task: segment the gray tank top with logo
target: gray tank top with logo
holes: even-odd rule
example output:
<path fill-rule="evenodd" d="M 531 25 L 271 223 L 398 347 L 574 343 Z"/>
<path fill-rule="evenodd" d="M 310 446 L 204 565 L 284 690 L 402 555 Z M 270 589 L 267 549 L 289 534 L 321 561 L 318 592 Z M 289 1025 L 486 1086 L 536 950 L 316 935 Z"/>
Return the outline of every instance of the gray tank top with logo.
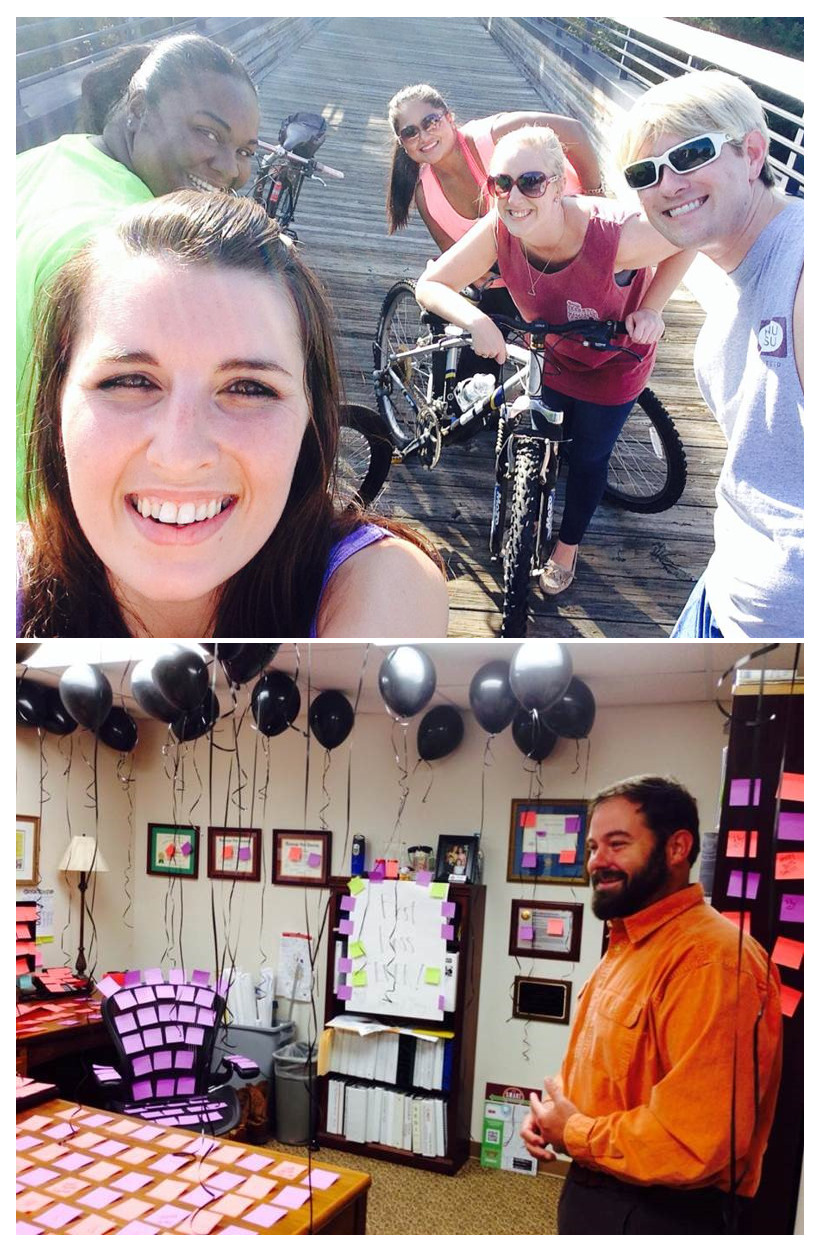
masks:
<path fill-rule="evenodd" d="M 803 637 L 804 561 L 804 397 L 794 357 L 792 317 L 795 292 L 803 269 L 804 247 L 803 201 L 793 199 L 766 227 L 735 271 L 729 274 L 717 307 L 710 309 L 696 344 L 694 367 L 701 392 L 729 442 L 716 493 L 715 550 L 705 573 L 705 590 L 718 628 L 727 639 Z"/>

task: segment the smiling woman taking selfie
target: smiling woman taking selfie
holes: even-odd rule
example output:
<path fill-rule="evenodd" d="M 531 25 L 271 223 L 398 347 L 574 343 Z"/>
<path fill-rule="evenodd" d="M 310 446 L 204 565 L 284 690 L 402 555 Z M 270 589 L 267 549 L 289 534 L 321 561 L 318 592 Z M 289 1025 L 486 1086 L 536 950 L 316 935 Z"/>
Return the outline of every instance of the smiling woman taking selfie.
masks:
<path fill-rule="evenodd" d="M 17 157 L 17 376 L 18 446 L 18 517 L 20 513 L 24 429 L 31 410 L 32 307 L 36 293 L 95 232 L 129 206 L 181 188 L 225 191 L 241 186 L 248 179 L 257 142 L 259 116 L 256 90 L 244 66 L 227 50 L 201 36 L 189 34 L 167 38 L 153 46 L 126 47 L 110 61 L 90 72 L 83 82 L 85 125 L 94 133 L 66 135 Z"/>
<path fill-rule="evenodd" d="M 447 610 L 444 578 L 413 537 L 333 506 L 331 491 L 338 436 L 340 386 L 328 305 L 317 282 L 260 207 L 247 200 L 182 191 L 138 208 L 87 246 L 58 273 L 38 324 L 36 363 L 40 379 L 27 465 L 28 528 L 21 535 L 17 636 L 274 636 L 445 635 Z"/>

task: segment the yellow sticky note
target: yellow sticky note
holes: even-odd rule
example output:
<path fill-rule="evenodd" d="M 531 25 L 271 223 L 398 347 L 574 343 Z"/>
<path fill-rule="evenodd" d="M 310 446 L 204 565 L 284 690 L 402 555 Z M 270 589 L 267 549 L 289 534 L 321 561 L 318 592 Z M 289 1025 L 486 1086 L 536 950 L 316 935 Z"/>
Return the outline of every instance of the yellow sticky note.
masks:
<path fill-rule="evenodd" d="M 348 956 L 351 958 L 359 958 L 365 956 L 365 951 L 364 947 L 360 941 L 354 941 L 349 944 L 348 951 Z"/>
<path fill-rule="evenodd" d="M 425 969 L 424 980 L 426 984 L 439 985 L 441 978 L 441 973 L 439 968 L 426 967 Z"/>
<path fill-rule="evenodd" d="M 430 886 L 430 897 L 438 899 L 446 899 L 447 896 L 448 884 L 444 883 L 432 883 Z"/>
<path fill-rule="evenodd" d="M 365 968 L 352 973 L 351 978 L 351 982 L 352 986 L 359 987 L 366 986 L 367 982 L 367 976 Z"/>
<path fill-rule="evenodd" d="M 364 890 L 365 882 L 360 876 L 355 876 L 348 881 L 348 887 L 351 894 L 356 895 L 360 894 Z"/>

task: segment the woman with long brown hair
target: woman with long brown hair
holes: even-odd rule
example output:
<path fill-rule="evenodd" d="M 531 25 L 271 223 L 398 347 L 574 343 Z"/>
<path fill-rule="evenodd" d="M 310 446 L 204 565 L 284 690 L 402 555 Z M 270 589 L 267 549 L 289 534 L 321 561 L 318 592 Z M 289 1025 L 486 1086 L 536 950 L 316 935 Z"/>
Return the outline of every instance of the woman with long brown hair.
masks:
<path fill-rule="evenodd" d="M 17 634 L 45 636 L 269 636 L 445 635 L 447 594 L 439 570 L 412 537 L 334 506 L 330 490 L 337 449 L 340 387 L 328 304 L 317 282 L 260 207 L 249 201 L 182 191 L 139 207 L 83 249 L 57 276 L 38 328 L 36 360 L 40 379 L 27 464 L 27 506 L 30 524 L 21 541 Z"/>

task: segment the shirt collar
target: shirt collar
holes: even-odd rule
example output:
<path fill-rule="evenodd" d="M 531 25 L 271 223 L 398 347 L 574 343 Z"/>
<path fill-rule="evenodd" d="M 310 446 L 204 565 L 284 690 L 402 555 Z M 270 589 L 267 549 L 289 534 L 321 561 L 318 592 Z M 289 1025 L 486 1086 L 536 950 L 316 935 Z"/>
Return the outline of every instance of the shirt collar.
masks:
<path fill-rule="evenodd" d="M 611 920 L 611 939 L 623 930 L 632 944 L 636 944 L 685 911 L 703 902 L 704 892 L 701 883 L 695 883 L 669 895 L 640 911 L 625 918 Z"/>

